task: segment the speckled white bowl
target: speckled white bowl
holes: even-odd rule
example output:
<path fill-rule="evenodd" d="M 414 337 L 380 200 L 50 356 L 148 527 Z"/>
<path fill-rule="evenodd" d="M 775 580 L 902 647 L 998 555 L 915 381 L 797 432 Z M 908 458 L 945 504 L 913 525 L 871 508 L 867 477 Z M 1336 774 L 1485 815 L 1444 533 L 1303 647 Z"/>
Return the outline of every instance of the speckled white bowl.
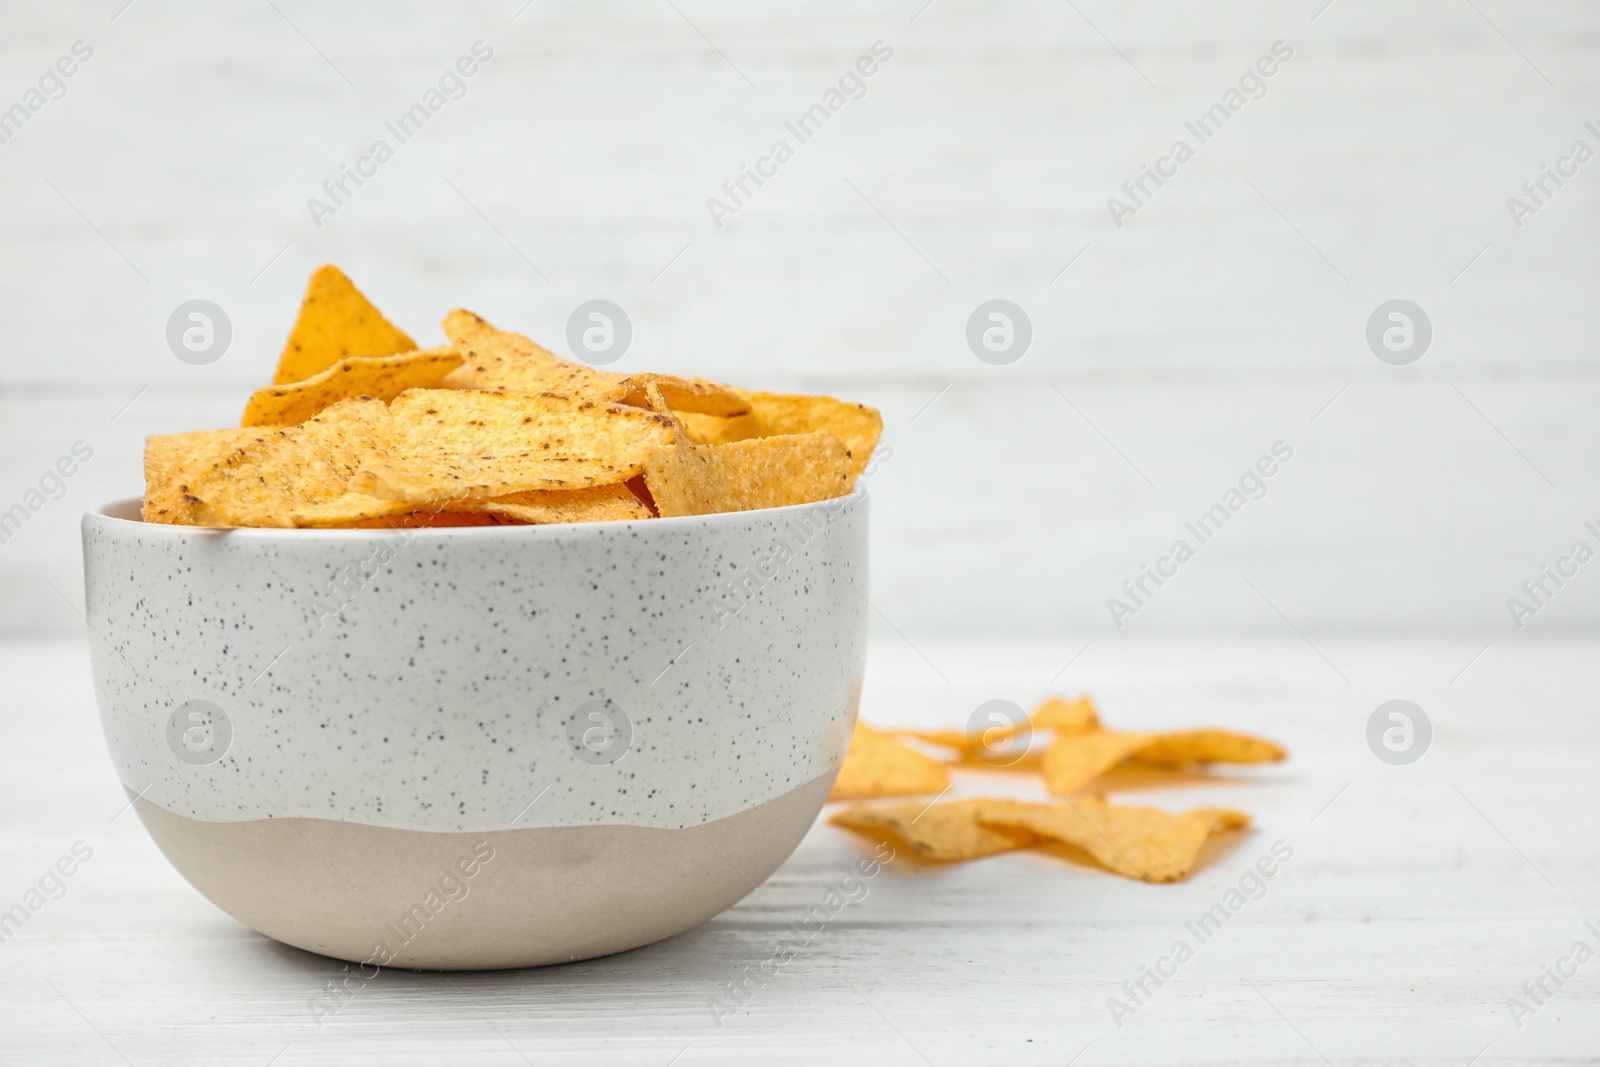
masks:
<path fill-rule="evenodd" d="M 640 946 L 694 926 L 738 901 L 782 863 L 815 820 L 849 743 L 865 663 L 867 502 L 862 490 L 845 499 L 798 507 L 697 517 L 578 525 L 377 530 L 214 530 L 140 523 L 136 500 L 85 515 L 83 529 L 91 658 L 104 731 L 121 781 L 157 845 L 201 894 L 255 930 L 300 948 L 365 964 L 447 969 L 516 967 L 587 958 Z"/>

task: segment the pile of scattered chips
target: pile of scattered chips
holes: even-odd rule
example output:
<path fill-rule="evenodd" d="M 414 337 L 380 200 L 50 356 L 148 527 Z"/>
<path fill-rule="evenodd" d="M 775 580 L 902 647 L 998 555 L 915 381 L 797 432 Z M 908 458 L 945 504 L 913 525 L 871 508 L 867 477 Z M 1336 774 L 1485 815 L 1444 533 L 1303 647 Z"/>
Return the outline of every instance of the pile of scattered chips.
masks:
<path fill-rule="evenodd" d="M 471 312 L 455 309 L 442 322 L 449 345 L 424 350 L 386 319 L 336 267 L 315 271 L 271 384 L 247 401 L 240 427 L 151 436 L 146 444 L 144 521 L 223 527 L 341 527 L 555 523 L 681 516 L 809 503 L 848 494 L 869 459 L 883 426 L 877 410 L 824 397 L 757 392 L 662 373 L 618 374 L 561 359 L 521 335 L 501 331 Z"/>
<path fill-rule="evenodd" d="M 1095 793 L 1072 796 L 1120 764 L 1175 769 L 1215 763 L 1256 763 L 1283 760 L 1287 752 L 1266 739 L 1215 729 L 1163 733 L 1115 731 L 1104 727 L 1090 699 L 1049 697 L 1023 723 L 990 727 L 978 734 L 959 731 L 878 731 L 858 722 L 849 751 L 829 799 L 835 801 L 934 794 L 934 800 L 882 805 L 856 805 L 834 814 L 832 822 L 864 834 L 895 839 L 919 859 L 936 862 L 963 861 L 1025 848 L 1067 845 L 1115 874 L 1151 882 L 1175 882 L 1190 875 L 1211 833 L 1248 827 L 1251 816 L 1231 809 L 1197 808 L 1175 814 L 1153 808 L 1113 804 Z M 1059 801 L 1041 804 L 988 797 L 939 801 L 951 787 L 950 769 L 965 766 L 1038 773 Z M 950 752 L 952 759 L 937 760 L 902 743 L 897 734 Z M 1051 738 L 1041 754 L 1030 742 L 1037 734 Z"/>

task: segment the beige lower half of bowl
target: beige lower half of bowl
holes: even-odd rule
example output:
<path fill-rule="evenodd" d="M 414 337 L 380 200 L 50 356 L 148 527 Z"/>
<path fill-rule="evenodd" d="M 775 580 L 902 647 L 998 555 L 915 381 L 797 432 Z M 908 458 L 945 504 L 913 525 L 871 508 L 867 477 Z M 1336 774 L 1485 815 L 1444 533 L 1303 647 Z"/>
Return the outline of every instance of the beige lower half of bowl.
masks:
<path fill-rule="evenodd" d="M 357 963 L 417 969 L 456 970 L 503 969 L 576 961 L 636 948 L 690 929 L 738 902 L 782 864 L 812 825 L 833 782 L 830 774 L 736 815 L 688 829 L 603 826 L 512 829 L 477 833 L 429 833 L 305 817 L 212 823 L 186 818 L 140 798 L 134 805 L 154 841 L 177 870 L 213 904 L 265 936 L 308 951 Z"/>

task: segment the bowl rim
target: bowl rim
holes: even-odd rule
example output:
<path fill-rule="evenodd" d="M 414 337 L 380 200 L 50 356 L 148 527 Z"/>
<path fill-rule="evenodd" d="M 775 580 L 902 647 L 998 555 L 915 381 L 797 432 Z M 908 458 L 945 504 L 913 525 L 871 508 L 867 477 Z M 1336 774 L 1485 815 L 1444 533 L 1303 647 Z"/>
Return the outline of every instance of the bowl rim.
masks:
<path fill-rule="evenodd" d="M 249 541 L 279 539 L 298 541 L 329 539 L 356 540 L 372 535 L 385 539 L 400 536 L 434 539 L 506 536 L 546 539 L 563 536 L 601 536 L 604 532 L 641 528 L 656 530 L 676 529 L 691 526 L 736 526 L 758 521 L 758 517 L 796 515 L 821 506 L 830 507 L 835 515 L 866 503 L 867 487 L 860 478 L 849 494 L 801 504 L 698 515 L 572 523 L 523 524 L 476 526 L 331 528 L 313 527 L 217 527 L 145 522 L 116 512 L 138 514 L 143 497 L 120 498 L 83 513 L 82 523 L 128 532 L 135 528 L 160 536 L 199 538 L 228 537 Z"/>

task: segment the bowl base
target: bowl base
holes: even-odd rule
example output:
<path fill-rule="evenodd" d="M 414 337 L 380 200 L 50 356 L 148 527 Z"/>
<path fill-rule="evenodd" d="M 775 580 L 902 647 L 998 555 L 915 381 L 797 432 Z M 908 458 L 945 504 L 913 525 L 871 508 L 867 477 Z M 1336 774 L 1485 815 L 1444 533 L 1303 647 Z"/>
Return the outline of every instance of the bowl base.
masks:
<path fill-rule="evenodd" d="M 577 961 L 636 948 L 690 929 L 742 899 L 782 864 L 811 827 L 833 782 L 831 773 L 734 816 L 681 830 L 607 824 L 450 833 L 407 830 L 306 817 L 211 823 L 183 817 L 140 797 L 134 807 L 159 848 L 193 886 L 220 909 L 264 935 L 301 949 L 359 964 L 429 970 L 505 969 Z"/>

